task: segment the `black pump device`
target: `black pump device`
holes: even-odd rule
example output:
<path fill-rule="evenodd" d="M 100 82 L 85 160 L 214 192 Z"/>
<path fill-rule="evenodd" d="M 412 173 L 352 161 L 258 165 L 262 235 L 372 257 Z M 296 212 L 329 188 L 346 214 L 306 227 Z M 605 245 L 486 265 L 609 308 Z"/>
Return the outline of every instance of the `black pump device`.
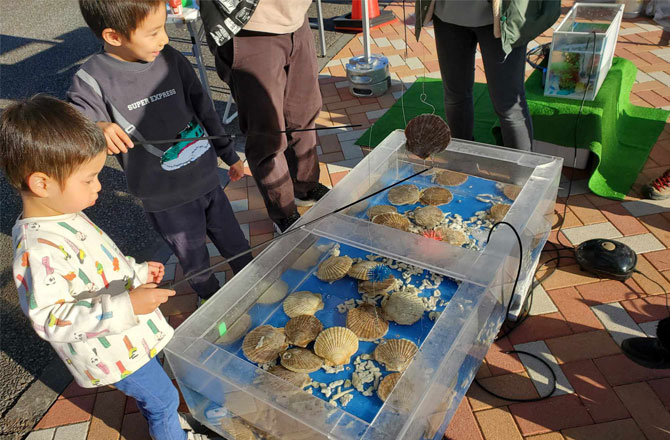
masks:
<path fill-rule="evenodd" d="M 582 269 L 600 276 L 623 281 L 631 277 L 635 269 L 637 261 L 637 257 L 634 251 L 628 246 L 620 242 L 614 240 L 597 238 L 585 241 L 578 246 L 575 250 L 575 255 L 578 263 Z"/>

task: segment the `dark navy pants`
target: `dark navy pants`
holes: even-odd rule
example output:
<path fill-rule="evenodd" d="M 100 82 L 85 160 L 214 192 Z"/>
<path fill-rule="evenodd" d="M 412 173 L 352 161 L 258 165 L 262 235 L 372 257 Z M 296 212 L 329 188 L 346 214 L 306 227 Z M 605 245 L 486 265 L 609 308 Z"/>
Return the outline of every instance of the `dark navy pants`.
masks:
<path fill-rule="evenodd" d="M 248 249 L 249 245 L 234 215 L 231 205 L 221 187 L 214 190 L 195 200 L 171 209 L 157 212 L 147 212 L 147 216 L 156 230 L 168 244 L 179 261 L 185 276 L 201 271 L 210 266 L 210 257 L 205 243 L 208 236 L 225 259 Z M 200 298 L 210 298 L 221 286 L 213 273 L 208 272 L 189 281 L 190 285 Z M 234 273 L 238 272 L 252 260 L 250 253 L 234 260 L 229 263 Z"/>

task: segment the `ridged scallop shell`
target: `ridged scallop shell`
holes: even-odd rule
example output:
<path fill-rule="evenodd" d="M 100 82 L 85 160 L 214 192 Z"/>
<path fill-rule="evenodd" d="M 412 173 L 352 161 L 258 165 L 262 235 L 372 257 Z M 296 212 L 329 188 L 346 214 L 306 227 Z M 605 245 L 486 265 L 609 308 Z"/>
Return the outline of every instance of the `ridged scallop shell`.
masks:
<path fill-rule="evenodd" d="M 313 315 L 318 311 L 323 309 L 324 305 L 321 295 L 307 291 L 299 291 L 291 294 L 283 301 L 283 309 L 285 313 L 290 319 L 300 315 Z"/>
<path fill-rule="evenodd" d="M 314 340 L 323 329 L 323 326 L 319 319 L 312 315 L 299 315 L 290 319 L 285 326 L 285 333 L 289 343 L 301 347 L 306 347 L 310 342 Z"/>
<path fill-rule="evenodd" d="M 291 371 L 299 373 L 310 373 L 318 370 L 323 364 L 323 359 L 316 355 L 310 350 L 303 348 L 292 348 L 281 354 L 280 361 L 282 366 Z"/>
<path fill-rule="evenodd" d="M 221 426 L 226 432 L 234 440 L 256 440 L 257 438 L 251 429 L 242 422 L 241 420 L 228 417 L 223 417 L 220 422 Z"/>
<path fill-rule="evenodd" d="M 353 263 L 352 259 L 347 256 L 331 256 L 320 264 L 316 273 L 317 278 L 323 281 L 332 282 L 343 278 L 351 267 Z"/>
<path fill-rule="evenodd" d="M 468 236 L 464 232 L 447 227 L 449 226 L 444 226 L 435 229 L 441 237 L 441 240 L 455 246 L 460 246 L 464 244 L 468 241 Z"/>
<path fill-rule="evenodd" d="M 263 304 L 271 304 L 276 303 L 280 301 L 287 295 L 289 288 L 288 284 L 280 279 L 278 279 L 270 285 L 260 297 L 256 303 Z"/>
<path fill-rule="evenodd" d="M 511 200 L 516 200 L 522 189 L 522 187 L 517 185 L 510 184 L 506 184 L 503 188 L 503 192 L 505 196 L 506 197 Z"/>
<path fill-rule="evenodd" d="M 361 281 L 358 285 L 358 289 L 360 293 L 365 293 L 371 295 L 375 295 L 386 294 L 391 291 L 395 287 L 396 281 L 395 277 L 391 274 L 388 278 L 382 281 Z"/>
<path fill-rule="evenodd" d="M 460 173 L 454 171 L 446 170 L 437 173 L 434 178 L 435 182 L 441 185 L 448 186 L 457 186 L 462 184 L 466 182 L 468 178 L 467 174 Z"/>
<path fill-rule="evenodd" d="M 390 189 L 388 193 L 388 199 L 391 204 L 396 205 L 402 205 L 413 204 L 419 201 L 420 196 L 420 192 L 417 186 L 412 184 L 405 184 L 396 186 Z"/>
<path fill-rule="evenodd" d="M 445 150 L 451 141 L 451 134 L 449 126 L 440 116 L 428 114 L 422 114 L 411 119 L 408 123 L 405 129 L 406 143 L 406 149 L 421 158 L 425 159 L 432 155 Z"/>
<path fill-rule="evenodd" d="M 311 247 L 305 250 L 303 254 L 299 256 L 291 266 L 291 268 L 301 271 L 307 271 L 317 264 L 320 258 L 323 253 L 323 251 L 315 247 Z"/>
<path fill-rule="evenodd" d="M 372 270 L 376 267 L 381 265 L 380 263 L 372 261 L 363 261 L 352 265 L 352 266 L 347 273 L 348 276 L 356 279 L 365 281 L 369 279 L 369 275 Z"/>
<path fill-rule="evenodd" d="M 385 213 L 392 212 L 397 212 L 397 208 L 395 206 L 389 205 L 376 205 L 367 210 L 367 215 L 369 219 L 371 219 L 378 215 Z"/>
<path fill-rule="evenodd" d="M 286 388 L 291 387 L 290 391 L 297 392 L 301 390 L 311 382 L 310 376 L 306 373 L 299 373 L 291 371 L 279 365 L 277 365 L 268 369 L 268 373 L 272 374 L 284 380 L 290 384 L 290 385 L 287 384 Z M 282 390 L 281 391 L 285 392 L 290 390 Z"/>
<path fill-rule="evenodd" d="M 319 356 L 325 359 L 328 365 L 334 366 L 339 365 L 343 365 L 349 363 L 350 358 L 358 349 L 358 338 L 354 332 L 344 327 L 330 327 L 320 333 L 315 342 L 314 347 L 314 352 Z"/>
<path fill-rule="evenodd" d="M 242 336 L 246 334 L 251 325 L 251 319 L 250 315 L 245 313 L 241 316 L 229 327 L 227 327 L 226 332 L 215 341 L 216 344 L 227 345 L 235 342 L 241 338 Z"/>
<path fill-rule="evenodd" d="M 373 341 L 381 338 L 387 333 L 389 326 L 388 322 L 384 319 L 382 310 L 370 304 L 363 304 L 348 311 L 346 321 L 346 326 L 356 334 L 361 341 Z"/>
<path fill-rule="evenodd" d="M 384 213 L 374 217 L 372 220 L 373 223 L 379 224 L 405 231 L 407 231 L 411 225 L 409 220 L 404 215 L 396 213 Z"/>
<path fill-rule="evenodd" d="M 374 350 L 374 359 L 383 364 L 388 371 L 395 371 L 402 372 L 406 369 L 418 350 L 418 347 L 411 341 L 407 339 L 392 339 L 381 342 Z"/>
<path fill-rule="evenodd" d="M 492 219 L 496 222 L 502 221 L 511 207 L 511 205 L 507 204 L 494 204 L 490 209 L 490 215 Z"/>
<path fill-rule="evenodd" d="M 414 221 L 420 226 L 427 228 L 433 228 L 439 224 L 445 219 L 445 215 L 440 209 L 432 205 L 428 205 L 430 206 L 421 207 L 414 210 Z"/>
<path fill-rule="evenodd" d="M 440 187 L 431 187 L 424 189 L 421 193 L 420 200 L 422 204 L 429 205 L 438 205 L 436 206 L 447 204 L 453 199 L 453 195 L 448 189 Z"/>
<path fill-rule="evenodd" d="M 409 412 L 413 410 L 412 406 L 416 399 L 415 384 L 409 381 L 404 381 L 399 385 L 402 373 L 391 373 L 384 377 L 380 383 L 377 392 L 378 396 L 396 411 Z"/>
<path fill-rule="evenodd" d="M 403 325 L 411 325 L 420 320 L 423 315 L 424 309 L 423 301 L 416 295 L 410 292 L 400 291 L 391 295 L 382 306 L 385 318 L 398 324 Z"/>
<path fill-rule="evenodd" d="M 384 377 L 379 384 L 377 391 L 377 395 L 382 401 L 386 401 L 386 400 L 391 393 L 397 383 L 400 379 L 402 375 L 401 373 L 391 373 Z"/>
<path fill-rule="evenodd" d="M 280 352 L 284 351 L 288 346 L 283 328 L 276 328 L 269 325 L 264 325 L 256 328 L 249 332 L 245 337 L 243 341 L 242 347 L 244 354 L 250 361 L 261 364 L 275 360 L 278 356 Z"/>

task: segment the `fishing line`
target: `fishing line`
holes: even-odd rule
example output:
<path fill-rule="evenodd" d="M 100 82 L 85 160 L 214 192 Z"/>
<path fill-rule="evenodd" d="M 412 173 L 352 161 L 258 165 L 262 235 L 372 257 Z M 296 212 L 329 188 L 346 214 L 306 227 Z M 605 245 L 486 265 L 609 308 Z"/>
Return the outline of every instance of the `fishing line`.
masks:
<path fill-rule="evenodd" d="M 278 236 L 265 241 L 233 256 L 225 259 L 207 268 L 186 277 L 176 282 L 169 281 L 161 284 L 157 287 L 162 288 L 174 289 L 178 286 L 196 277 L 210 272 L 215 268 L 247 254 L 268 244 L 278 239 L 296 232 L 325 218 L 340 212 L 378 194 L 432 169 L 432 167 L 428 167 L 379 190 L 374 192 L 344 206 L 323 215 L 302 225 L 289 230 Z"/>
<path fill-rule="evenodd" d="M 301 129 L 290 129 L 279 131 L 265 133 L 255 132 L 248 133 L 241 135 L 232 135 L 228 134 L 187 138 L 177 138 L 171 139 L 134 141 L 134 145 L 153 144 L 159 144 L 174 143 L 188 141 L 208 140 L 225 139 L 229 139 L 233 140 L 239 138 L 245 138 L 252 135 L 261 136 L 269 136 L 277 134 L 289 134 L 297 132 L 301 132 L 336 129 L 361 127 L 361 124 L 354 124 L 350 125 L 346 125 L 330 127 L 317 127 Z"/>

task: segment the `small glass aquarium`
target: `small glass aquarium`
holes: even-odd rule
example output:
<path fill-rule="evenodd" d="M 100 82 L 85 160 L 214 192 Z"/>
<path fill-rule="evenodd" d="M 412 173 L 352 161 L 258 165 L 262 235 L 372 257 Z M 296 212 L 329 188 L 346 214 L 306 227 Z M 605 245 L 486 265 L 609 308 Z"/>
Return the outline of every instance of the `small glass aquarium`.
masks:
<path fill-rule="evenodd" d="M 544 92 L 544 96 L 553 96 L 571 99 L 594 100 L 611 66 L 624 8 L 624 4 L 576 3 L 556 29 L 553 35 Z"/>
<path fill-rule="evenodd" d="M 397 130 L 391 134 L 298 221 L 303 228 L 278 238 L 176 329 L 175 336 L 166 349 L 166 357 L 193 416 L 227 439 L 440 439 L 470 384 L 506 315 L 520 258 L 522 275 L 509 314 L 518 314 L 551 226 L 562 161 L 558 158 L 457 140 L 428 162 L 406 153 L 404 132 Z M 488 230 L 499 219 L 511 223 L 521 236 L 522 253 L 513 232 L 501 224 L 488 240 Z"/>

